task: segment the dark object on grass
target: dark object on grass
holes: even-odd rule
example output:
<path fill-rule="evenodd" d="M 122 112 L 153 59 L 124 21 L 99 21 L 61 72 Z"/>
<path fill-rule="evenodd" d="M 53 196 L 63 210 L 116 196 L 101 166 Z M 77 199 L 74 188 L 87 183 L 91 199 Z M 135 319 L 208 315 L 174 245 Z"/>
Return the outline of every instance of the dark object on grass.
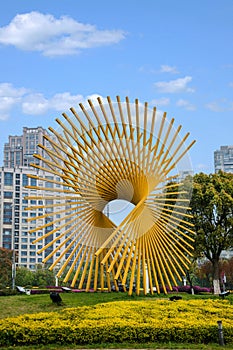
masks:
<path fill-rule="evenodd" d="M 223 298 L 224 298 L 230 294 L 230 292 L 228 291 L 223 291 L 225 292 L 222 292 L 218 295 Z"/>
<path fill-rule="evenodd" d="M 180 296 L 172 296 L 169 298 L 170 300 L 171 301 L 181 300 L 183 298 Z"/>
<path fill-rule="evenodd" d="M 121 284 L 118 284 L 119 293 L 120 292 L 124 292 L 129 290 L 129 288 L 127 284 L 124 285 L 120 283 Z"/>
<path fill-rule="evenodd" d="M 61 305 L 62 301 L 61 297 L 60 297 L 59 293 L 55 292 L 51 292 L 50 295 L 51 300 L 58 305 Z"/>

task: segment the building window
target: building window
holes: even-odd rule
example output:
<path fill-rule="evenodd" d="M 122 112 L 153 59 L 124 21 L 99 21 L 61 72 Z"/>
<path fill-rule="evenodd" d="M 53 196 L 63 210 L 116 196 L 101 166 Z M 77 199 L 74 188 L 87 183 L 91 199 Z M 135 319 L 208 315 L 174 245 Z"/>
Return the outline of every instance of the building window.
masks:
<path fill-rule="evenodd" d="M 12 222 L 12 218 L 8 217 L 4 217 L 3 220 L 3 224 L 11 224 Z"/>
<path fill-rule="evenodd" d="M 54 185 L 52 182 L 46 181 L 45 184 L 46 187 L 49 188 L 53 188 L 53 184 Z M 53 180 L 53 177 L 51 176 L 45 176 L 45 178 L 49 180 Z"/>
<path fill-rule="evenodd" d="M 11 199 L 13 198 L 13 192 L 8 191 L 4 191 L 4 198 Z"/>
<path fill-rule="evenodd" d="M 12 232 L 11 229 L 3 229 L 3 233 L 4 237 L 6 235 L 11 235 Z"/>
<path fill-rule="evenodd" d="M 11 249 L 11 244 L 3 242 L 3 248 L 7 249 Z"/>
<path fill-rule="evenodd" d="M 13 173 L 5 172 L 4 173 L 4 185 L 8 186 L 12 186 L 13 184 Z"/>
<path fill-rule="evenodd" d="M 23 174 L 23 187 L 27 186 L 28 184 L 28 176 L 25 174 Z"/>
<path fill-rule="evenodd" d="M 4 202 L 4 212 L 8 210 L 11 212 L 12 212 L 12 204 L 8 202 Z"/>
<path fill-rule="evenodd" d="M 29 179 L 31 180 L 31 186 L 36 186 L 37 184 L 37 180 L 33 178 Z"/>

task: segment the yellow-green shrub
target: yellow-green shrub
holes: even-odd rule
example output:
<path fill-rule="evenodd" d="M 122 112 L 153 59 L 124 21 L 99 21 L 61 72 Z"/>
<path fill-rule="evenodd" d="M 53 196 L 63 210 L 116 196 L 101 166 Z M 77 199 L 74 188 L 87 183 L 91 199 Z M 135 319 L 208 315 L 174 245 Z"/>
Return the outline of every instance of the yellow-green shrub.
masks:
<path fill-rule="evenodd" d="M 218 336 L 217 321 L 222 319 L 224 331 L 224 336 L 226 343 L 233 343 L 233 306 L 226 300 L 192 300 L 186 301 L 182 300 L 174 302 L 167 300 L 160 300 L 139 301 L 124 301 L 100 304 L 94 306 L 66 309 L 61 313 L 52 312 L 48 313 L 31 314 L 0 320 L 0 345 L 4 345 L 60 343 L 60 344 L 71 343 L 81 344 L 135 342 L 166 342 L 171 341 L 180 342 L 199 343 L 218 342 Z"/>

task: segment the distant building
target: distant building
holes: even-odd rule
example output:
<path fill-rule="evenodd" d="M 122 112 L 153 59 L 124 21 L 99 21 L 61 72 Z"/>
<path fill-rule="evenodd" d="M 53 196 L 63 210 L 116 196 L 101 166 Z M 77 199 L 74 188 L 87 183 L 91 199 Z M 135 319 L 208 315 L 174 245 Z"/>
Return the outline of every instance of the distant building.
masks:
<path fill-rule="evenodd" d="M 42 149 L 38 147 L 38 144 L 47 145 L 46 140 L 42 137 L 45 135 L 49 135 L 47 131 L 41 127 L 32 128 L 24 127 L 23 130 L 23 134 L 19 136 L 18 135 L 14 136 L 10 135 L 8 138 L 8 143 L 4 143 L 4 167 L 11 168 L 15 168 L 21 166 L 25 167 L 29 167 L 30 163 L 34 163 L 39 164 L 39 160 L 33 157 L 34 154 L 39 154 L 44 156 Z"/>
<path fill-rule="evenodd" d="M 44 258 L 59 246 L 61 240 L 54 241 L 45 251 L 38 255 L 37 251 L 60 235 L 59 226 L 65 222 L 64 214 L 56 213 L 56 219 L 61 219 L 61 223 L 57 226 L 53 235 L 47 237 L 42 241 L 32 244 L 34 240 L 54 229 L 53 218 L 54 211 L 62 211 L 58 204 L 62 202 L 62 191 L 61 194 L 61 199 L 27 200 L 26 196 L 35 196 L 39 194 L 43 195 L 45 191 L 28 188 L 24 187 L 28 185 L 33 186 L 45 186 L 51 189 L 51 197 L 54 196 L 53 187 L 62 190 L 64 185 L 61 181 L 60 177 L 39 169 L 30 166 L 30 163 L 34 163 L 39 164 L 40 161 L 33 157 L 33 154 L 39 154 L 46 158 L 46 154 L 37 144 L 41 144 L 50 148 L 43 136 L 48 135 L 53 138 L 43 127 L 31 128 L 23 127 L 23 135 L 9 136 L 8 141 L 4 146 L 4 166 L 0 168 L 0 247 L 14 250 L 16 258 L 16 265 L 28 268 L 32 270 L 36 269 L 36 265 L 41 263 Z M 49 180 L 45 182 L 27 176 L 28 174 L 36 175 Z M 55 255 L 47 261 L 50 266 L 60 254 L 59 249 Z M 40 215 L 42 219 L 30 220 Z M 43 229 L 36 229 L 42 225 Z M 27 207 L 33 207 L 27 211 Z M 36 230 L 30 234 L 30 230 Z M 50 191 L 45 194 L 50 195 Z M 46 209 L 42 207 L 46 204 Z M 56 204 L 55 210 L 53 204 Z"/>
<path fill-rule="evenodd" d="M 233 173 L 233 146 L 222 146 L 221 145 L 220 150 L 216 150 L 214 153 L 214 161 L 215 173 L 216 173 L 221 170 L 225 172 L 232 173 Z"/>
<path fill-rule="evenodd" d="M 193 177 L 194 173 L 193 170 L 181 170 L 179 173 L 178 178 L 177 176 L 177 181 L 180 182 L 182 182 L 185 178 L 189 176 Z"/>
<path fill-rule="evenodd" d="M 51 180 L 51 176 L 47 176 L 48 173 L 27 167 L 8 168 L 2 167 L 0 170 L 0 247 L 14 250 L 16 258 L 16 266 L 26 267 L 32 270 L 36 269 L 36 265 L 41 264 L 43 259 L 55 249 L 59 246 L 62 240 L 58 240 L 52 244 L 38 256 L 37 251 L 60 235 L 59 229 L 52 235 L 37 243 L 31 244 L 34 240 L 54 229 L 53 218 L 54 208 L 51 206 L 56 203 L 56 211 L 62 210 L 58 206 L 63 200 L 58 200 L 36 200 L 34 199 L 28 200 L 26 196 L 34 196 L 38 195 L 37 190 L 24 187 L 28 185 L 33 186 L 42 186 L 39 180 L 32 178 L 28 178 L 27 174 L 42 176 Z M 60 185 L 49 182 L 48 183 L 52 191 L 53 185 L 59 188 L 63 188 L 63 184 Z M 49 259 L 48 264 L 50 265 L 60 253 L 58 251 L 56 255 Z M 57 213 L 56 218 L 61 218 L 61 223 L 65 223 L 61 215 Z M 33 220 L 33 218 L 41 215 L 41 219 Z M 40 208 L 44 205 L 48 206 L 48 208 Z M 59 181 L 59 178 L 54 178 L 54 180 Z M 30 229 L 35 232 L 29 233 Z M 55 192 L 51 192 L 52 197 Z M 26 210 L 27 207 L 32 209 Z M 44 228 L 37 229 L 42 226 Z"/>

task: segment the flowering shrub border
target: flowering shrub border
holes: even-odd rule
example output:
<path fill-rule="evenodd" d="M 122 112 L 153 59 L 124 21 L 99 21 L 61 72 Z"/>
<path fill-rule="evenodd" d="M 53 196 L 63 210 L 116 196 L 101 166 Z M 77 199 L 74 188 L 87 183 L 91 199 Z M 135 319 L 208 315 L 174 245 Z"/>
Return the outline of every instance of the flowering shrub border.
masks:
<path fill-rule="evenodd" d="M 56 292 L 60 293 L 64 292 L 63 287 L 57 286 L 46 286 L 46 288 L 34 288 L 30 289 L 30 294 L 48 294 L 51 292 Z M 166 288 L 166 293 L 178 292 L 182 292 L 191 294 L 192 292 L 192 288 L 189 284 L 185 286 L 173 286 L 171 291 L 167 285 Z M 207 293 L 211 293 L 214 291 L 210 288 L 203 287 L 197 286 L 193 286 L 194 295 L 195 294 Z M 70 291 L 74 293 L 85 292 L 85 289 L 75 289 L 71 288 Z M 160 287 L 160 293 L 164 293 L 163 287 Z M 94 290 L 90 290 L 89 292 L 94 292 Z"/>

